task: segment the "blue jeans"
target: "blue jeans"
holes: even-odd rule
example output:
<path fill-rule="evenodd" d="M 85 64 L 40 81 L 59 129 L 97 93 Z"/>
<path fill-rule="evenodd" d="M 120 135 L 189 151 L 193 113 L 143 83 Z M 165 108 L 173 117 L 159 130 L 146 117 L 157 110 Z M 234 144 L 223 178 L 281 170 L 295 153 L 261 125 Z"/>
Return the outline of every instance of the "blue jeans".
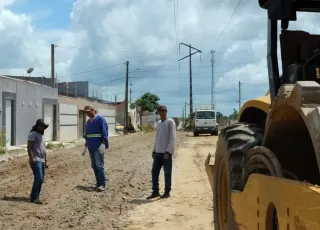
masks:
<path fill-rule="evenodd" d="M 154 158 L 152 170 L 152 182 L 153 186 L 152 189 L 154 192 L 158 192 L 159 190 L 159 176 L 162 166 L 164 167 L 165 185 L 165 192 L 169 193 L 171 190 L 172 167 L 172 155 L 169 154 L 169 158 L 168 159 L 164 159 L 164 154 L 162 153 L 156 153 Z"/>
<path fill-rule="evenodd" d="M 35 199 L 39 198 L 42 184 L 44 179 L 45 171 L 45 163 L 44 163 L 40 161 L 37 161 L 33 164 L 32 169 L 34 177 L 34 180 L 31 193 L 30 196 L 31 201 L 35 200 Z"/>
<path fill-rule="evenodd" d="M 104 165 L 104 150 L 103 152 L 100 148 L 94 152 L 89 152 L 91 161 L 91 166 L 94 172 L 96 180 L 96 185 L 97 187 L 104 186 L 105 188 L 106 182 L 105 172 Z"/>

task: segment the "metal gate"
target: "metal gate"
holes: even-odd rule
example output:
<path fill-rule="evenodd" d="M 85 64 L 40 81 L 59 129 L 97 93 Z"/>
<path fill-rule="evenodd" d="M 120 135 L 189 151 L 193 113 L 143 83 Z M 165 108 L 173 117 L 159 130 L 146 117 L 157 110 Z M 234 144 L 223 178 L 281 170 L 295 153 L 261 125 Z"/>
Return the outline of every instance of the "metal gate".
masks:
<path fill-rule="evenodd" d="M 13 100 L 6 99 L 6 114 L 5 118 L 6 138 L 6 144 L 7 146 L 11 146 L 12 144 L 12 137 L 13 129 L 12 131 L 13 117 Z"/>
<path fill-rule="evenodd" d="M 45 104 L 44 107 L 44 122 L 50 126 L 45 130 L 44 136 L 45 138 L 45 141 L 52 141 L 53 139 L 53 133 L 54 115 L 53 105 L 51 104 Z"/>

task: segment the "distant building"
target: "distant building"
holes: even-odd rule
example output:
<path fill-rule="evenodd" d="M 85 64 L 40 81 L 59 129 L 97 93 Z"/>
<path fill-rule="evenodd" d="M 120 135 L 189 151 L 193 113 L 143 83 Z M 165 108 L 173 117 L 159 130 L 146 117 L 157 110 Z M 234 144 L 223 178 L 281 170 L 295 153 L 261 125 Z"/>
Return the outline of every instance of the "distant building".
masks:
<path fill-rule="evenodd" d="M 157 126 L 158 120 L 159 122 L 160 116 L 154 112 L 148 112 L 146 111 L 142 113 L 142 125 L 145 126 L 143 125 L 148 125 L 154 128 L 158 127 Z"/>
<path fill-rule="evenodd" d="M 70 96 L 77 97 L 83 97 L 97 99 L 103 100 L 103 90 L 102 86 L 99 86 L 91 83 L 87 81 L 79 81 L 77 82 L 65 82 L 57 83 L 57 87 L 60 95 Z"/>

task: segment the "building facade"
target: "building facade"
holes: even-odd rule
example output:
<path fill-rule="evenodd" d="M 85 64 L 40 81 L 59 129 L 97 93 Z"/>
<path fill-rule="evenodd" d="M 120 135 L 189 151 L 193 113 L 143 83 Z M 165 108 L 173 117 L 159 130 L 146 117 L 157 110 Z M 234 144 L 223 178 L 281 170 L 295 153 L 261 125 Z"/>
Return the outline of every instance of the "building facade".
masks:
<path fill-rule="evenodd" d="M 50 87 L 32 82 L 12 78 L 3 76 L 0 76 L 0 128 L 5 134 L 7 146 L 16 145 L 22 145 L 27 143 L 27 137 L 29 132 L 37 119 L 42 118 L 49 126 L 45 133 L 45 137 L 46 141 L 56 140 L 58 128 L 57 124 L 58 110 L 58 90 Z"/>
<path fill-rule="evenodd" d="M 115 105 L 109 104 L 104 104 L 94 100 L 88 100 L 84 98 L 76 98 L 64 96 L 59 95 L 59 140 L 68 142 L 69 141 L 74 141 L 83 138 L 85 131 L 85 125 L 88 119 L 88 118 L 83 110 L 86 105 L 90 105 L 97 110 L 98 114 L 105 118 L 105 119 L 108 124 L 109 134 L 110 136 L 115 134 L 116 123 L 115 118 L 116 114 L 116 110 Z"/>

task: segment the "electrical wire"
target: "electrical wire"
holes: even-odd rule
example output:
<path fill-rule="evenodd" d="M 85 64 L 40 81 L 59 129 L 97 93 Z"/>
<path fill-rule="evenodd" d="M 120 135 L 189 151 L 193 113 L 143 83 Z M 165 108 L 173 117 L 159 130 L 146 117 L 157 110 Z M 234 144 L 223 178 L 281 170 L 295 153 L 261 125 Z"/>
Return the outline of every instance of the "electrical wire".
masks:
<path fill-rule="evenodd" d="M 118 64 L 112 65 L 104 67 L 93 69 L 85 71 L 74 73 L 69 74 L 65 75 L 59 76 L 60 78 L 63 77 L 76 75 L 83 74 L 87 73 L 101 70 L 106 69 L 117 66 L 122 65 L 125 63 L 120 63 Z"/>
<path fill-rule="evenodd" d="M 215 44 L 214 45 L 212 50 L 214 50 L 215 46 L 217 45 L 224 33 L 226 29 L 229 25 L 229 24 L 231 21 L 236 12 L 239 7 L 242 0 L 239 0 L 239 1 L 234 10 L 232 14 L 227 23 L 222 32 L 218 38 Z"/>

